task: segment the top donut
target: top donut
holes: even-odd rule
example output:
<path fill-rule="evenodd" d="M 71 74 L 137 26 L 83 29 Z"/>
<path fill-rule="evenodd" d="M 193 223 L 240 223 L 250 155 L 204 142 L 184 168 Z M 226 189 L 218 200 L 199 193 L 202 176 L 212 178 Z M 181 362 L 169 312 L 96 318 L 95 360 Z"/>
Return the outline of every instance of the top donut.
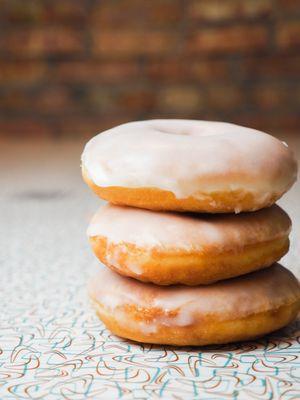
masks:
<path fill-rule="evenodd" d="M 295 182 L 297 173 L 297 165 L 292 153 L 286 144 L 264 132 L 228 123 L 191 120 L 150 120 L 124 124 L 97 135 L 86 144 L 82 157 L 82 168 L 84 180 L 100 197 L 113 203 L 155 210 L 167 210 L 218 213 L 229 212 L 254 211 L 271 205 L 285 193 Z"/>

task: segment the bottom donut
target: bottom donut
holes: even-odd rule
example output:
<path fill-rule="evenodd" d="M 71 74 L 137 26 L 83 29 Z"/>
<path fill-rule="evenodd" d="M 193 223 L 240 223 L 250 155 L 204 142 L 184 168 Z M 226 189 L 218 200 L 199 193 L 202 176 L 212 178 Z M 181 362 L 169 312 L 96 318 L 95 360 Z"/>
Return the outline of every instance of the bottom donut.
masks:
<path fill-rule="evenodd" d="M 295 319 L 300 307 L 300 288 L 299 283 L 293 274 L 279 264 L 275 264 L 270 268 L 206 286 L 189 287 L 177 285 L 178 286 L 160 287 L 152 284 L 140 282 L 130 278 L 123 277 L 107 269 L 101 268 L 89 284 L 89 293 L 95 305 L 98 316 L 113 333 L 122 337 L 140 342 L 183 346 L 188 345 L 198 345 L 219 344 L 253 339 L 283 327 Z"/>

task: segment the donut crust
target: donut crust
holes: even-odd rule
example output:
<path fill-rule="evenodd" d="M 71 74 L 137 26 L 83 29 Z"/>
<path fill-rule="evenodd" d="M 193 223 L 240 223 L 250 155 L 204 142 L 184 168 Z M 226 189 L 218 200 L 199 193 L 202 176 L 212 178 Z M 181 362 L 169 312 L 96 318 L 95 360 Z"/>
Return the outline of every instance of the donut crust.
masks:
<path fill-rule="evenodd" d="M 176 345 L 203 345 L 223 343 L 254 339 L 283 327 L 296 318 L 300 305 L 300 287 L 299 282 L 293 274 L 279 264 L 275 264 L 270 268 L 225 281 L 206 286 L 190 287 L 179 285 L 171 287 L 162 287 L 149 283 L 143 283 L 129 278 L 125 278 L 105 268 L 99 269 L 89 283 L 88 290 L 90 296 L 95 305 L 97 314 L 107 327 L 116 335 L 140 342 Z"/>
<path fill-rule="evenodd" d="M 97 236 L 89 238 L 94 253 L 101 262 L 116 272 L 122 275 L 131 277 L 144 282 L 152 282 L 159 285 L 169 285 L 179 283 L 187 285 L 209 284 L 221 280 L 241 275 L 270 266 L 276 261 L 286 254 L 289 248 L 289 241 L 288 237 L 273 240 L 257 244 L 247 245 L 239 249 L 218 253 L 212 249 L 208 251 L 193 251 L 154 249 L 147 249 L 128 243 L 123 243 L 119 244 L 109 243 L 105 237 Z M 139 273 L 133 272 L 135 268 L 131 269 L 131 265 L 139 267 Z M 114 260 L 113 264 L 110 260 Z M 116 253 L 118 256 L 116 260 Z"/>
<path fill-rule="evenodd" d="M 137 121 L 126 123 L 98 134 L 87 142 L 81 157 L 86 182 L 100 197 L 114 204 L 125 205 L 153 210 L 188 211 L 214 213 L 252 211 L 270 206 L 288 190 L 296 180 L 297 164 L 292 151 L 281 141 L 263 132 L 240 126 L 223 122 L 170 119 Z"/>
<path fill-rule="evenodd" d="M 221 192 L 199 193 L 199 198 L 189 197 L 181 199 L 176 198 L 172 192 L 156 188 L 131 188 L 114 186 L 104 187 L 97 186 L 89 177 L 87 171 L 82 166 L 82 175 L 85 182 L 91 188 L 93 192 L 101 198 L 115 205 L 124 205 L 152 210 L 159 211 L 197 212 L 216 213 L 226 213 L 244 211 L 252 211 L 271 206 L 274 202 L 281 197 L 283 193 L 271 194 L 264 199 L 258 201 L 254 193 L 243 190 L 234 190 Z"/>
<path fill-rule="evenodd" d="M 156 333 L 145 333 L 137 328 L 137 321 L 141 321 L 146 324 L 150 318 L 155 318 L 155 309 L 146 310 L 132 306 L 125 307 L 121 310 L 122 314 L 122 320 L 117 318 L 102 305 L 98 302 L 93 301 L 98 316 L 104 323 L 108 329 L 118 336 L 139 342 L 157 344 L 184 346 L 198 346 L 216 344 L 224 344 L 232 342 L 250 340 L 255 339 L 279 329 L 288 324 L 296 318 L 299 309 L 300 301 L 296 301 L 282 306 L 276 309 L 253 314 L 240 318 L 224 320 L 220 320 L 216 315 L 206 316 L 199 322 L 195 324 L 187 326 L 171 326 L 159 325 Z"/>

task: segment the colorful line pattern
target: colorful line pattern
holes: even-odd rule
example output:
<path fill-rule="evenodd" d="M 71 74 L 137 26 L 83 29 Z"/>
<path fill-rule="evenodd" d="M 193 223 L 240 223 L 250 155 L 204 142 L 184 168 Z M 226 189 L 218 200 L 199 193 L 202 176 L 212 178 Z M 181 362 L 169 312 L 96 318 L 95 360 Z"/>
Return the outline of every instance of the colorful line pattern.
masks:
<path fill-rule="evenodd" d="M 42 307 L 21 307 L 1 325 L 0 334 L 0 399 L 68 399 L 72 400 L 85 399 L 191 399 L 195 398 L 208 399 L 298 399 L 300 395 L 300 343 L 300 321 L 277 333 L 258 341 L 222 346 L 210 346 L 203 349 L 142 345 L 120 339 L 112 335 L 97 318 L 87 302 L 79 303 L 74 296 L 84 290 L 84 286 L 69 294 L 67 301 L 76 305 L 68 308 L 45 302 Z"/>
<path fill-rule="evenodd" d="M 222 346 L 212 346 L 199 349 L 143 345 L 123 340 L 112 335 L 97 318 L 87 298 L 85 283 L 98 264 L 90 251 L 84 232 L 91 215 L 100 202 L 82 187 L 78 165 L 79 151 L 76 147 L 70 161 L 65 161 L 70 149 L 60 144 L 42 148 L 38 144 L 34 155 L 20 147 L 17 154 L 21 164 L 17 169 L 10 161 L 16 162 L 7 149 L 2 155 L 2 172 L 7 165 L 12 165 L 8 174 L 1 174 L 1 186 L 5 191 L 0 199 L 0 224 L 1 228 L 0 257 L 0 400 L 39 399 L 55 400 L 110 399 L 138 400 L 161 399 L 187 400 L 192 399 L 225 399 L 300 400 L 300 320 L 283 330 L 258 341 Z M 284 261 L 285 265 L 299 272 L 300 249 L 297 223 L 299 216 L 297 194 L 292 197 L 296 204 L 291 203 L 295 224 L 290 254 Z"/>

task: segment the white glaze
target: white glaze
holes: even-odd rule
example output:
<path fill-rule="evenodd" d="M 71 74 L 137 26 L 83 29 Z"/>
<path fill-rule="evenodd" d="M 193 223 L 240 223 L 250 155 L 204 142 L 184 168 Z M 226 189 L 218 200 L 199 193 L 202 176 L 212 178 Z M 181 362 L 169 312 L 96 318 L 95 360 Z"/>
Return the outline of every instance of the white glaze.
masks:
<path fill-rule="evenodd" d="M 230 214 L 218 214 L 214 215 L 200 214 L 186 214 L 158 212 L 128 207 L 124 207 L 108 204 L 101 207 L 91 220 L 87 233 L 89 237 L 98 236 L 106 237 L 108 243 L 119 244 L 118 251 L 122 252 L 122 243 L 130 243 L 145 248 L 165 248 L 187 250 L 215 249 L 218 251 L 242 248 L 246 245 L 255 244 L 288 236 L 291 226 L 291 222 L 287 214 L 277 205 L 251 213 L 244 213 L 236 215 Z M 114 258 L 119 259 L 118 253 Z"/>
<path fill-rule="evenodd" d="M 116 186 L 133 188 L 150 187 L 170 191 L 178 198 L 185 198 L 192 196 L 196 198 L 205 197 L 211 192 L 220 191 L 245 190 L 255 194 L 257 203 L 263 204 L 266 199 L 271 199 L 273 194 L 283 194 L 296 180 L 297 166 L 290 149 L 277 139 L 265 133 L 252 129 L 228 123 L 190 120 L 150 120 L 124 124 L 97 135 L 88 142 L 82 155 L 82 163 L 90 179 L 98 186 L 103 187 Z"/>
<path fill-rule="evenodd" d="M 161 312 L 152 321 L 153 326 L 147 326 L 146 329 L 156 329 L 159 325 L 178 326 L 187 326 L 200 321 L 204 316 L 215 315 L 220 319 L 235 318 L 240 318 L 254 313 L 272 310 L 300 299 L 300 288 L 299 283 L 293 274 L 279 264 L 274 264 L 272 267 L 236 278 L 206 286 L 189 287 L 183 286 L 176 286 L 162 287 L 152 284 L 139 282 L 133 279 L 123 277 L 107 269 L 100 268 L 96 276 L 90 281 L 89 292 L 92 298 L 109 312 L 116 313 L 125 311 L 124 306 L 133 305 L 144 313 L 143 309 L 155 309 Z"/>

